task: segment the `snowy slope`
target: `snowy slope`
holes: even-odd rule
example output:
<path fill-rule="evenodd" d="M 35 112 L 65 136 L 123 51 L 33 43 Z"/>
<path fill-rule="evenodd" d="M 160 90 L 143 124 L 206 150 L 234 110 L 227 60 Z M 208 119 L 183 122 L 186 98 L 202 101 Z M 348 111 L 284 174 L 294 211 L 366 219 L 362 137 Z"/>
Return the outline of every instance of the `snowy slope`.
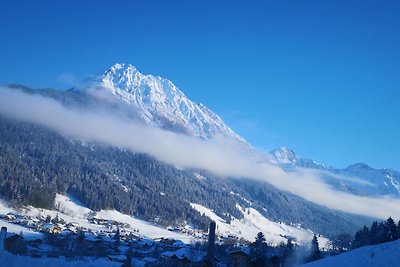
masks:
<path fill-rule="evenodd" d="M 134 229 L 138 230 L 139 235 L 150 238 L 162 238 L 160 237 L 177 239 L 187 243 L 190 243 L 193 239 L 193 237 L 186 235 L 169 231 L 168 230 L 154 225 L 150 223 L 119 212 L 115 210 L 102 210 L 96 213 L 96 217 L 109 220 L 114 220 L 120 222 L 129 224 L 132 230 Z M 59 216 L 67 221 L 74 221 L 76 222 L 79 218 L 79 223 L 93 230 L 97 230 L 97 227 L 92 224 L 89 224 L 86 219 L 88 216 L 88 212 L 94 212 L 85 207 L 78 201 L 70 197 L 65 196 L 57 194 L 56 199 L 56 203 L 59 203 L 62 207 L 66 207 L 66 208 L 63 214 L 59 214 Z M 54 218 L 56 212 L 52 211 L 45 211 L 50 214 L 53 213 Z"/>
<path fill-rule="evenodd" d="M 259 232 L 263 232 L 268 243 L 275 245 L 277 245 L 283 242 L 287 243 L 287 237 L 294 238 L 300 243 L 309 243 L 313 237 L 313 233 L 310 231 L 280 223 L 270 221 L 256 210 L 252 208 L 247 208 L 243 209 L 239 204 L 237 207 L 243 214 L 244 218 L 239 220 L 234 218 L 229 224 L 223 219 L 217 215 L 211 210 L 199 204 L 191 203 L 191 206 L 198 211 L 216 222 L 217 227 L 216 231 L 218 235 L 225 236 L 234 235 L 249 241 L 253 241 Z M 329 240 L 323 237 L 319 237 L 319 242 L 321 249 L 325 248 L 329 246 Z"/>
<path fill-rule="evenodd" d="M 367 246 L 350 251 L 333 257 L 329 257 L 324 259 L 307 264 L 301 266 L 308 267 L 335 267 L 339 266 L 344 267 L 355 267 L 359 266 L 364 267 L 378 267 L 376 266 L 395 267 L 400 266 L 400 259 L 399 255 L 400 247 L 400 240 L 395 241 L 372 246 Z"/>
<path fill-rule="evenodd" d="M 196 237 L 194 236 L 168 230 L 150 223 L 119 212 L 115 210 L 102 210 L 96 213 L 85 207 L 75 199 L 64 195 L 56 194 L 56 204 L 57 210 L 52 210 L 40 209 L 29 206 L 17 212 L 9 208 L 3 203 L 0 206 L 0 214 L 5 214 L 9 212 L 24 214 L 36 218 L 44 218 L 49 215 L 52 218 L 58 217 L 64 220 L 68 223 L 72 222 L 95 232 L 111 230 L 106 226 L 91 223 L 86 219 L 93 215 L 97 218 L 128 224 L 129 226 L 126 230 L 146 238 L 156 239 L 161 237 L 166 238 L 171 238 L 188 243 L 195 241 Z M 239 220 L 234 218 L 228 223 L 209 209 L 198 204 L 191 203 L 192 207 L 217 223 L 217 234 L 221 236 L 236 236 L 252 242 L 255 237 L 260 231 L 264 233 L 268 242 L 275 245 L 286 242 L 288 237 L 296 239 L 298 243 L 309 243 L 313 236 L 311 231 L 300 228 L 287 225 L 283 223 L 272 222 L 266 218 L 253 208 L 243 208 L 239 205 L 235 206 L 243 213 L 244 218 Z M 8 227 L 8 232 L 12 232 L 18 234 L 23 231 L 25 237 L 31 239 L 40 238 L 42 234 L 28 229 L 21 226 L 0 220 L 0 225 Z M 329 246 L 329 240 L 320 236 L 319 241 L 321 248 L 325 248 Z"/>
<path fill-rule="evenodd" d="M 185 243 L 190 243 L 194 241 L 194 237 L 187 235 L 179 233 L 168 231 L 168 230 L 154 225 L 148 222 L 141 220 L 135 218 L 125 214 L 123 214 L 115 210 L 103 210 L 97 213 L 98 218 L 99 217 L 117 221 L 129 224 L 131 228 L 138 229 L 141 236 L 150 238 L 155 239 L 163 237 L 166 238 L 170 238 L 183 241 Z"/>
<path fill-rule="evenodd" d="M 94 212 L 84 206 L 76 200 L 67 196 L 56 194 L 56 203 L 57 211 L 53 210 L 40 209 L 29 206 L 20 213 L 35 217 L 45 217 L 48 215 L 54 218 L 57 216 L 68 223 L 72 222 L 76 223 L 85 228 L 90 229 L 94 232 L 102 230 L 109 230 L 104 226 L 89 223 L 88 220 L 89 214 L 95 214 L 95 217 L 108 220 L 114 220 L 118 222 L 130 224 L 130 231 L 135 231 L 135 234 L 140 236 L 154 239 L 163 237 L 176 239 L 188 243 L 193 241 L 194 237 L 184 234 L 168 231 L 168 230 L 150 223 L 113 210 L 102 210 L 98 212 Z M 28 231 L 27 228 L 12 224 L 7 224 L 4 222 L 0 221 L 0 225 L 8 227 L 8 231 L 19 234 L 22 229 L 25 237 L 28 234 L 40 234 L 36 232 Z M 3 205 L 0 208 L 0 213 L 15 212 L 15 211 Z"/>
<path fill-rule="evenodd" d="M 220 134 L 231 137 L 241 142 L 245 142 L 243 138 L 234 133 L 221 119 L 220 117 L 203 105 L 194 103 L 189 99 L 170 81 L 162 77 L 142 74 L 133 66 L 129 64 L 116 64 L 101 75 L 97 76 L 91 80 L 87 81 L 79 90 L 91 93 L 97 96 L 101 96 L 101 99 L 108 98 L 112 95 L 128 105 L 137 112 L 138 117 L 148 124 L 170 129 L 182 131 L 186 133 L 204 138 L 210 138 L 218 134 Z"/>
<path fill-rule="evenodd" d="M 36 232 L 22 226 L 14 224 L 1 220 L 0 221 L 0 230 L 2 226 L 3 227 L 7 227 L 7 237 L 10 235 L 14 234 L 18 234 L 22 233 L 25 239 L 32 240 L 39 238 L 42 238 L 42 234 L 38 232 Z M 4 203 L 0 201 L 0 214 L 15 213 L 15 210 L 14 210 L 10 208 Z"/>

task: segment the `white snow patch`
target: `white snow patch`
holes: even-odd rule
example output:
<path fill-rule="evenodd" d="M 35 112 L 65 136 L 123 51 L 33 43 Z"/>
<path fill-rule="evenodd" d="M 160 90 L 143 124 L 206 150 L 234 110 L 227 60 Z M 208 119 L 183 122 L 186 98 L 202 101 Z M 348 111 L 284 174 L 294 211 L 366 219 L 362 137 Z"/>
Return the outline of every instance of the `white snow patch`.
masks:
<path fill-rule="evenodd" d="M 76 199 L 71 196 L 66 196 L 58 194 L 56 196 L 55 203 L 56 209 L 61 212 L 72 217 L 79 218 L 87 218 L 88 214 L 93 211 L 84 206 L 80 201 Z"/>
<path fill-rule="evenodd" d="M 57 194 L 56 197 L 56 203 L 59 210 L 57 211 L 37 208 L 30 206 L 23 209 L 21 213 L 36 218 L 40 217 L 44 218 L 49 215 L 52 218 L 58 217 L 66 221 L 66 223 L 75 223 L 81 227 L 84 227 L 95 232 L 102 230 L 110 230 L 104 225 L 91 224 L 87 219 L 88 217 L 93 216 L 107 220 L 129 224 L 130 228 L 125 229 L 131 231 L 140 236 L 154 239 L 163 237 L 166 238 L 171 238 L 183 241 L 185 243 L 190 243 L 195 239 L 192 236 L 180 233 L 168 231 L 167 229 L 157 226 L 153 224 L 119 212 L 115 210 L 102 210 L 98 212 L 95 212 L 85 207 L 77 200 L 69 196 Z M 31 231 L 27 228 L 0 220 L 0 225 L 8 227 L 8 231 L 19 234 L 22 229 L 25 237 L 31 234 L 35 234 L 40 235 L 35 238 L 39 238 L 41 234 L 36 232 Z M 8 208 L 0 202 L 0 213 L 5 214 L 9 212 L 16 212 L 12 209 Z"/>
<path fill-rule="evenodd" d="M 205 180 L 207 178 L 203 176 L 198 173 L 194 173 L 194 175 L 197 179 L 201 180 Z"/>
<path fill-rule="evenodd" d="M 3 227 L 7 227 L 7 237 L 13 234 L 18 234 L 18 235 L 22 233 L 23 237 L 28 240 L 41 239 L 43 238 L 43 235 L 40 233 L 16 224 L 6 222 L 2 220 L 0 220 L 0 228 Z"/>
<path fill-rule="evenodd" d="M 13 234 L 19 234 L 22 232 L 24 238 L 30 240 L 36 239 L 38 238 L 42 238 L 42 234 L 38 232 L 32 230 L 23 226 L 11 223 L 1 220 L 0 221 L 0 228 L 3 227 L 7 227 L 7 233 L 8 235 Z M 11 213 L 17 214 L 18 212 L 17 213 L 14 209 L 8 208 L 6 204 L 0 201 L 0 214 L 4 214 Z M 1 263 L 0 266 L 2 266 Z"/>
<path fill-rule="evenodd" d="M 119 212 L 115 210 L 102 210 L 97 213 L 97 217 L 113 220 L 120 222 L 129 224 L 131 228 L 139 230 L 139 234 L 153 239 L 164 237 L 165 238 L 171 238 L 183 241 L 183 242 L 188 243 L 192 242 L 194 240 L 192 236 L 187 235 L 179 233 L 169 231 L 166 229 L 157 226 L 145 221 L 137 219 L 128 215 Z"/>
<path fill-rule="evenodd" d="M 308 267 L 334 267 L 338 266 L 345 267 L 361 266 L 364 267 L 387 266 L 400 266 L 400 260 L 399 256 L 400 246 L 400 240 L 394 241 L 372 246 L 367 246 L 363 247 L 341 254 L 337 256 L 330 257 L 317 261 L 307 264 L 301 266 Z"/>
<path fill-rule="evenodd" d="M 393 176 L 387 175 L 386 174 L 386 178 L 388 178 L 393 186 L 398 192 L 400 195 L 400 183 L 396 180 L 395 179 Z"/>
<path fill-rule="evenodd" d="M 191 203 L 191 206 L 198 211 L 216 222 L 217 227 L 216 234 L 223 236 L 234 235 L 239 238 L 243 238 L 250 241 L 254 241 L 255 237 L 259 232 L 263 232 L 268 242 L 274 245 L 278 245 L 282 242 L 287 243 L 287 237 L 295 237 L 298 243 L 308 243 L 313 239 L 313 234 L 311 231 L 287 225 L 283 223 L 272 222 L 266 218 L 256 210 L 253 208 L 244 208 L 237 204 L 236 207 L 243 213 L 244 218 L 239 220 L 234 217 L 229 225 L 223 218 L 222 218 L 217 215 L 211 210 L 199 204 Z M 319 237 L 320 248 L 325 250 L 329 245 L 329 240 L 323 237 Z"/>

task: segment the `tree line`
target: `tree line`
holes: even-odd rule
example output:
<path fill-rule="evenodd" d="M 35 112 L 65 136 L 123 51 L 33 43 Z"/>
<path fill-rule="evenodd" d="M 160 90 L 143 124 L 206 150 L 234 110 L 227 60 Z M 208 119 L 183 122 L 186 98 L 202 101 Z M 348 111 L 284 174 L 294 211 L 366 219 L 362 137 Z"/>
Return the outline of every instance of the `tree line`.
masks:
<path fill-rule="evenodd" d="M 365 226 L 360 230 L 355 233 L 354 239 L 351 246 L 353 249 L 368 245 L 374 245 L 387 242 L 393 241 L 399 239 L 400 235 L 400 221 L 396 225 L 396 222 L 390 217 L 385 221 L 380 221 L 382 222 L 374 221 L 370 227 Z"/>

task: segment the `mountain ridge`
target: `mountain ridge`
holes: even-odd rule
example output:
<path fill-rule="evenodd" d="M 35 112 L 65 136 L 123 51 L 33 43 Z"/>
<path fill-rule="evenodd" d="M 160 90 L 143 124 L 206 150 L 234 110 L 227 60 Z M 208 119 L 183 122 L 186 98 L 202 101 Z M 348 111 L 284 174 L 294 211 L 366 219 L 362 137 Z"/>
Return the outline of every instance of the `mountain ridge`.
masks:
<path fill-rule="evenodd" d="M 136 109 L 139 118 L 148 124 L 158 126 L 164 126 L 165 122 L 186 130 L 188 134 L 200 137 L 208 140 L 218 134 L 231 138 L 249 146 L 245 139 L 237 134 L 226 125 L 219 116 L 202 104 L 198 104 L 192 101 L 169 80 L 158 76 L 154 76 L 150 74 L 145 75 L 141 73 L 133 66 L 129 64 L 123 64 L 117 63 L 101 74 L 87 81 L 81 86 L 75 89 L 75 91 L 85 92 L 97 96 L 105 91 L 110 93 L 118 99 Z"/>
<path fill-rule="evenodd" d="M 356 163 L 344 168 L 337 168 L 324 164 L 320 164 L 313 160 L 300 157 L 292 149 L 285 147 L 281 147 L 270 152 L 272 159 L 286 170 L 292 170 L 296 168 L 306 168 L 320 171 L 324 171 L 322 176 L 325 182 L 332 186 L 337 190 L 359 195 L 364 196 L 388 196 L 400 198 L 400 172 L 390 169 L 383 168 L 381 169 L 376 169 L 364 163 Z"/>

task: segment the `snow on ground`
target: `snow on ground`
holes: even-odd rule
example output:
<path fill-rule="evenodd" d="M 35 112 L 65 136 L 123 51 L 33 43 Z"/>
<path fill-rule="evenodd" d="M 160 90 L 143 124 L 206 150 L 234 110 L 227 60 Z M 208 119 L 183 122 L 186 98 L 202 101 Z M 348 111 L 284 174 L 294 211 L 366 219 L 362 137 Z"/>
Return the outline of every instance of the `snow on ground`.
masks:
<path fill-rule="evenodd" d="M 84 206 L 80 201 L 76 199 L 71 196 L 66 196 L 58 194 L 57 193 L 55 201 L 55 204 L 58 210 L 65 214 L 72 216 L 70 217 L 81 218 L 86 218 L 88 214 L 93 211 Z"/>
<path fill-rule="evenodd" d="M 83 227 L 90 229 L 94 231 L 99 231 L 105 228 L 103 226 L 92 224 L 87 221 L 87 218 L 91 212 L 94 214 L 91 210 L 85 207 L 78 201 L 70 197 L 64 196 L 57 193 L 55 202 L 57 210 L 49 210 L 45 209 L 37 208 L 30 206 L 22 209 L 21 213 L 36 218 L 41 217 L 45 217 L 49 216 L 52 218 L 58 217 L 64 220 L 68 223 L 76 223 Z"/>
<path fill-rule="evenodd" d="M 135 229 L 140 231 L 135 233 L 143 237 L 153 238 L 152 239 L 164 237 L 165 238 L 171 238 L 183 241 L 185 243 L 191 243 L 194 239 L 194 237 L 185 234 L 169 231 L 166 229 L 147 222 L 119 212 L 115 210 L 102 210 L 98 212 L 95 212 L 85 207 L 77 200 L 71 197 L 57 194 L 55 203 L 58 211 L 34 208 L 30 206 L 23 211 L 24 214 L 34 217 L 45 217 L 48 215 L 55 219 L 57 215 L 68 223 L 73 221 L 83 227 L 96 231 L 105 230 L 107 226 L 103 226 L 89 223 L 87 219 L 90 215 L 107 220 L 114 220 L 123 223 L 129 224 L 132 231 Z"/>
<path fill-rule="evenodd" d="M 22 231 L 24 238 L 31 240 L 39 238 L 42 238 L 42 234 L 40 233 L 18 225 L 6 222 L 7 221 L 0 220 L 0 228 L 3 227 L 7 227 L 7 234 L 8 236 L 12 234 L 20 234 Z M 12 209 L 6 206 L 6 204 L 0 201 L 0 214 L 14 213 L 16 212 Z"/>
<path fill-rule="evenodd" d="M 97 266 L 101 267 L 116 266 L 120 267 L 122 263 L 114 262 L 110 261 L 104 258 L 102 258 L 95 260 L 86 260 L 88 261 L 81 260 L 77 260 L 69 261 L 64 258 L 34 258 L 27 256 L 17 256 L 7 252 L 3 251 L 4 252 L 0 252 L 0 266 L 8 266 L 29 267 L 33 266 L 60 267 L 93 267 Z"/>
<path fill-rule="evenodd" d="M 56 205 L 57 211 L 35 208 L 30 206 L 21 210 L 20 214 L 44 218 L 49 215 L 53 218 L 57 216 L 68 223 L 73 222 L 94 232 L 102 230 L 109 230 L 106 226 L 89 223 L 87 219 L 90 215 L 107 220 L 112 220 L 124 223 L 129 224 L 132 231 L 141 236 L 153 239 L 162 238 L 171 238 L 188 243 L 195 241 L 195 237 L 185 234 L 168 230 L 150 223 L 119 212 L 115 210 L 102 210 L 96 213 L 85 207 L 77 200 L 72 197 L 56 194 Z M 288 240 L 284 237 L 295 237 L 299 243 L 307 243 L 311 241 L 313 233 L 310 231 L 280 223 L 270 221 L 253 208 L 243 208 L 239 205 L 236 206 L 243 214 L 244 218 L 239 220 L 234 218 L 230 224 L 216 214 L 211 210 L 198 204 L 191 203 L 192 208 L 197 210 L 217 223 L 217 233 L 222 236 L 226 236 L 233 235 L 253 242 L 258 232 L 263 232 L 266 237 L 267 242 L 277 245 Z M 0 226 L 6 226 L 10 232 L 19 234 L 22 230 L 25 238 L 40 238 L 41 234 L 18 225 L 5 222 L 0 220 Z M 4 204 L 0 202 L 0 213 L 5 214 L 15 211 Z M 321 248 L 325 248 L 329 246 L 329 240 L 323 237 L 319 237 L 319 243 Z"/>
<path fill-rule="evenodd" d="M 14 210 L 13 209 L 8 207 L 7 204 L 1 201 L 0 202 L 0 213 L 2 214 L 6 214 L 10 212 L 14 212 Z"/>
<path fill-rule="evenodd" d="M 193 173 L 196 178 L 200 180 L 206 180 L 206 177 L 205 177 L 200 174 L 195 172 L 196 173 Z"/>
<path fill-rule="evenodd" d="M 139 234 L 154 239 L 163 237 L 166 238 L 171 238 L 175 239 L 180 240 L 186 243 L 193 241 L 193 237 L 188 235 L 183 234 L 174 232 L 168 230 L 154 225 L 148 222 L 134 218 L 128 215 L 123 214 L 115 210 L 103 210 L 99 212 L 98 211 L 96 216 L 102 218 L 113 220 L 129 224 L 133 229 L 139 229 Z"/>
<path fill-rule="evenodd" d="M 281 223 L 272 222 L 266 218 L 256 210 L 252 208 L 243 208 L 237 204 L 236 207 L 243 213 L 244 218 L 239 220 L 234 218 L 230 224 L 216 214 L 211 210 L 199 204 L 191 203 L 191 206 L 198 211 L 216 222 L 217 228 L 217 233 L 222 236 L 235 235 L 246 240 L 253 241 L 258 233 L 261 232 L 265 235 L 267 242 L 276 245 L 280 244 L 282 242 L 286 243 L 287 241 L 286 237 L 295 237 L 299 243 L 308 243 L 312 240 L 313 234 L 311 231 L 291 226 Z M 319 237 L 320 249 L 326 248 L 329 244 L 329 240 L 323 237 Z"/>
<path fill-rule="evenodd" d="M 400 240 L 395 241 L 372 246 L 367 246 L 363 247 L 341 254 L 337 256 L 330 257 L 301 266 L 308 267 L 334 267 L 338 266 L 345 267 L 355 267 L 359 266 L 364 267 L 375 267 L 377 266 L 394 267 L 400 266 L 400 259 L 399 255 L 400 247 Z"/>
<path fill-rule="evenodd" d="M 23 237 L 28 240 L 32 240 L 40 238 L 41 239 L 43 238 L 42 233 L 37 232 L 29 229 L 22 226 L 10 223 L 0 220 L 0 228 L 3 227 L 7 227 L 7 237 L 14 234 L 21 234 L 22 232 Z"/>

